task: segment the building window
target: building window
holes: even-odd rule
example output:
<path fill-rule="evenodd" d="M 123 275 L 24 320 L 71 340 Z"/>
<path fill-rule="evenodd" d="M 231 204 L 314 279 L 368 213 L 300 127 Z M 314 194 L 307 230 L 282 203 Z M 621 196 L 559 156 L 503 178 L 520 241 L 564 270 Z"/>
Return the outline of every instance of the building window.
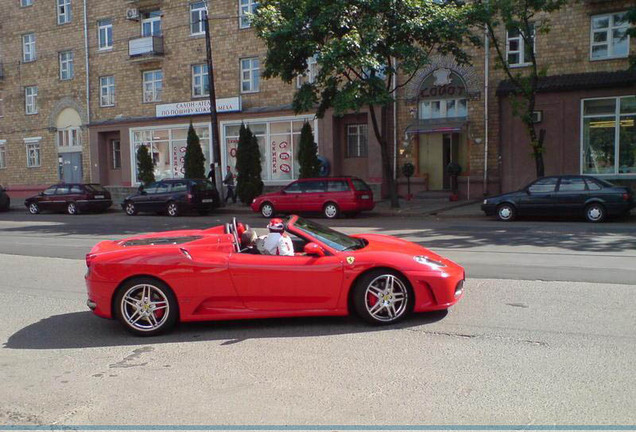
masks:
<path fill-rule="evenodd" d="M 112 49 L 113 45 L 113 34 L 112 19 L 106 19 L 98 21 L 98 50 L 108 50 Z"/>
<path fill-rule="evenodd" d="M 183 178 L 185 172 L 184 161 L 187 144 L 188 125 L 186 124 L 181 127 L 169 128 L 147 128 L 133 129 L 131 135 L 131 160 L 136 160 L 136 153 L 141 145 L 147 146 L 153 159 L 155 179 L 159 180 L 169 178 Z M 208 125 L 193 125 L 199 138 L 205 160 L 210 161 L 210 135 Z M 137 163 L 131 165 L 133 179 L 137 179 Z"/>
<path fill-rule="evenodd" d="M 161 101 L 162 95 L 162 85 L 163 75 L 162 70 L 156 70 L 150 71 L 143 72 L 143 103 L 156 102 Z"/>
<path fill-rule="evenodd" d="M 100 77 L 100 106 L 104 107 L 113 106 L 115 105 L 115 87 L 114 76 L 107 76 L 103 77 Z"/>
<path fill-rule="evenodd" d="M 424 120 L 431 119 L 465 117 L 467 116 L 467 99 L 443 99 L 441 100 L 427 100 L 420 102 L 419 118 Z"/>
<path fill-rule="evenodd" d="M 27 115 L 32 115 L 38 113 L 38 105 L 37 101 L 38 93 L 38 86 L 30 86 L 25 88 L 25 111 Z"/>
<path fill-rule="evenodd" d="M 636 96 L 627 96 L 614 98 L 584 100 L 582 110 L 583 121 L 582 126 L 582 174 L 609 175 L 636 174 Z"/>
<path fill-rule="evenodd" d="M 591 60 L 618 58 L 623 58 L 628 56 L 629 52 L 629 37 L 627 33 L 629 27 L 629 23 L 627 19 L 626 12 L 603 15 L 598 15 L 591 18 Z"/>
<path fill-rule="evenodd" d="M 315 82 L 318 70 L 317 65 L 317 61 L 315 55 L 307 59 L 307 69 L 304 74 L 297 77 L 297 88 L 300 88 L 303 84 L 307 83 L 311 84 Z"/>
<path fill-rule="evenodd" d="M 209 96 L 209 87 L 208 66 L 205 64 L 201 64 L 192 66 L 192 85 L 193 97 L 198 97 Z"/>
<path fill-rule="evenodd" d="M 31 62 L 36 60 L 36 45 L 35 47 L 36 38 L 34 33 L 30 33 L 22 36 L 23 54 L 23 62 Z"/>
<path fill-rule="evenodd" d="M 353 125 L 347 125 L 347 149 L 346 158 L 367 157 L 368 129 L 367 124 L 357 124 Z"/>
<path fill-rule="evenodd" d="M 57 131 L 57 146 L 62 148 L 69 147 L 77 147 L 81 146 L 81 132 L 80 128 L 76 127 L 69 127 L 71 128 L 61 129 Z"/>
<path fill-rule="evenodd" d="M 116 170 L 121 168 L 121 147 L 120 140 L 111 140 L 111 146 L 112 164 L 111 166 L 113 170 Z"/>
<path fill-rule="evenodd" d="M 27 163 L 27 167 L 31 168 L 36 167 L 40 167 L 41 163 L 40 144 L 41 138 L 25 138 L 24 141 L 26 145 Z"/>
<path fill-rule="evenodd" d="M 59 54 L 60 80 L 71 80 L 74 76 L 74 56 L 72 51 L 65 51 L 60 53 Z"/>
<path fill-rule="evenodd" d="M 6 168 L 6 140 L 0 140 L 0 169 L 2 169 Z"/>
<path fill-rule="evenodd" d="M 527 43 L 522 32 L 518 29 L 512 29 L 507 32 L 506 50 L 507 54 L 507 61 L 510 66 L 525 66 L 531 64 L 531 56 L 535 49 L 535 30 L 533 25 L 531 31 L 532 33 L 531 38 L 531 43 Z"/>
<path fill-rule="evenodd" d="M 298 178 L 297 150 L 300 142 L 300 134 L 305 121 L 310 121 L 311 117 L 296 117 L 292 119 L 279 118 L 266 121 L 245 122 L 257 139 L 261 156 L 262 179 L 267 182 L 275 182 L 287 184 L 291 180 Z M 223 165 L 230 165 L 234 169 L 236 162 L 236 154 L 241 122 L 222 125 L 223 135 L 222 139 L 224 150 L 225 161 Z M 312 124 L 314 132 L 316 131 L 315 124 Z"/>
<path fill-rule="evenodd" d="M 4 117 L 4 95 L 2 91 L 0 91 L 0 118 Z"/>
<path fill-rule="evenodd" d="M 141 35 L 143 37 L 158 36 L 156 37 L 162 36 L 161 11 L 158 10 L 145 13 L 142 15 L 141 26 L 142 26 Z"/>
<path fill-rule="evenodd" d="M 57 4 L 57 20 L 58 24 L 63 24 L 71 22 L 72 16 L 71 4 L 71 0 L 56 0 Z"/>
<path fill-rule="evenodd" d="M 191 33 L 191 35 L 201 35 L 205 33 L 205 22 L 204 22 L 206 15 L 206 2 L 197 2 L 190 4 Z"/>
<path fill-rule="evenodd" d="M 249 28 L 251 25 L 250 15 L 254 13 L 259 2 L 252 0 L 239 0 L 239 14 L 240 28 Z"/>
<path fill-rule="evenodd" d="M 33 0 L 20 0 L 20 6 L 23 7 L 31 6 L 33 4 Z"/>
<path fill-rule="evenodd" d="M 259 92 L 260 79 L 259 58 L 248 58 L 246 59 L 241 59 L 241 93 Z"/>

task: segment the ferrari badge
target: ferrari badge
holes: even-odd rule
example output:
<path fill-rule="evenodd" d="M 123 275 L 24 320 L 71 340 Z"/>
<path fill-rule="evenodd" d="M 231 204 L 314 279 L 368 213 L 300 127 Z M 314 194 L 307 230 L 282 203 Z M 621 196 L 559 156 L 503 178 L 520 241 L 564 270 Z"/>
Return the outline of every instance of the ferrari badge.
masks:
<path fill-rule="evenodd" d="M 355 257 L 351 256 L 350 256 L 346 258 L 347 263 L 350 265 L 352 265 L 355 261 Z"/>

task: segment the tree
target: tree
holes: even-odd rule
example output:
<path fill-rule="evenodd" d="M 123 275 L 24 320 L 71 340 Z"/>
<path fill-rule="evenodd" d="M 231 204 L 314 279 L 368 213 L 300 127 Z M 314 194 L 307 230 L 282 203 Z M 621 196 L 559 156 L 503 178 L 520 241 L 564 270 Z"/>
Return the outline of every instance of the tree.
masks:
<path fill-rule="evenodd" d="M 536 99 L 540 78 L 547 76 L 547 69 L 540 66 L 533 48 L 536 34 L 547 34 L 550 30 L 550 22 L 547 14 L 558 10 L 573 0 L 489 0 L 485 2 L 478 0 L 475 4 L 474 10 L 476 21 L 486 27 L 489 38 L 496 53 L 496 67 L 504 71 L 508 80 L 512 86 L 511 99 L 513 114 L 521 120 L 529 137 L 535 164 L 537 178 L 545 175 L 544 154 L 545 129 L 539 129 L 534 119 Z M 518 34 L 523 43 L 523 47 L 529 47 L 523 50 L 524 60 L 529 66 L 524 68 L 513 68 L 507 57 L 506 46 L 506 34 L 502 29 L 509 33 Z"/>
<path fill-rule="evenodd" d="M 257 137 L 253 134 L 249 128 L 242 124 L 239 133 L 239 141 L 237 147 L 236 160 L 237 182 L 237 194 L 240 200 L 246 204 L 250 204 L 254 198 L 262 193 L 263 189 L 263 183 L 261 177 L 261 157 Z"/>
<path fill-rule="evenodd" d="M 299 178 L 305 178 L 318 177 L 320 170 L 320 162 L 318 158 L 318 145 L 314 141 L 312 129 L 309 123 L 305 122 L 302 128 L 300 138 L 298 151 L 299 173 Z"/>
<path fill-rule="evenodd" d="M 185 177 L 193 179 L 205 179 L 205 160 L 199 138 L 193 126 L 192 122 L 190 122 L 187 139 L 187 143 L 184 166 L 185 170 Z"/>
<path fill-rule="evenodd" d="M 147 185 L 155 181 L 154 168 L 155 164 L 149 151 L 147 145 L 141 145 L 137 151 L 137 178 L 143 185 Z"/>
<path fill-rule="evenodd" d="M 393 178 L 392 160 L 388 139 L 386 107 L 394 100 L 397 89 L 407 84 L 421 68 L 429 62 L 430 55 L 435 52 L 445 55 L 454 55 L 459 63 L 468 62 L 468 56 L 461 48 L 467 37 L 476 42 L 476 38 L 470 36 L 467 11 L 469 7 L 450 2 L 438 2 L 427 0 L 261 0 L 253 22 L 258 35 L 268 45 L 263 77 L 278 77 L 288 84 L 306 72 L 309 58 L 315 57 L 318 72 L 313 80 L 307 80 L 294 95 L 293 105 L 296 113 L 316 110 L 317 117 L 323 117 L 328 108 L 333 108 L 336 115 L 368 109 L 374 134 L 380 145 L 383 173 L 389 188 L 392 207 L 398 207 L 397 186 Z M 396 75 L 404 78 L 399 84 L 393 80 Z M 378 109 L 383 110 L 381 125 Z"/>
<path fill-rule="evenodd" d="M 631 26 L 626 33 L 631 37 L 636 38 L 636 6 L 627 11 L 627 19 Z M 630 57 L 630 68 L 636 70 L 636 55 L 632 54 Z"/>

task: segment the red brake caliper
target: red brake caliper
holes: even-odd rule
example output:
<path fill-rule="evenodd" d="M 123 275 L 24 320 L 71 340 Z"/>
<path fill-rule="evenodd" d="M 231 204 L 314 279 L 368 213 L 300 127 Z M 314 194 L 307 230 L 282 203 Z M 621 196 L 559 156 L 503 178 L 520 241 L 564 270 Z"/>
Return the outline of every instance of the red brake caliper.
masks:
<path fill-rule="evenodd" d="M 373 307 L 378 302 L 378 298 L 374 295 L 372 293 L 368 293 L 367 297 L 367 301 L 370 306 Z"/>

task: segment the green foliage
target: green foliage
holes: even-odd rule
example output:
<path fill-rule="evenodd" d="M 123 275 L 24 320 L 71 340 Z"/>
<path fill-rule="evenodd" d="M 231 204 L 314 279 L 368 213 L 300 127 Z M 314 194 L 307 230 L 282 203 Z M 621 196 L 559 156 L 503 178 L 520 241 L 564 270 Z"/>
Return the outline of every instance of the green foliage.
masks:
<path fill-rule="evenodd" d="M 299 169 L 299 178 L 310 178 L 319 176 L 320 168 L 320 162 L 318 158 L 318 147 L 313 138 L 312 128 L 308 122 L 305 122 L 301 131 L 298 153 Z"/>
<path fill-rule="evenodd" d="M 193 179 L 205 179 L 205 165 L 204 167 L 205 160 L 199 138 L 193 126 L 192 122 L 190 122 L 187 139 L 187 143 L 184 166 L 185 170 L 185 177 Z"/>
<path fill-rule="evenodd" d="M 255 197 L 261 194 L 263 190 L 263 183 L 261 177 L 261 158 L 259 146 L 256 136 L 251 132 L 249 128 L 242 124 L 239 133 L 239 139 L 236 156 L 237 186 L 236 192 L 240 200 L 244 203 L 249 205 Z"/>
<path fill-rule="evenodd" d="M 137 152 L 137 178 L 143 185 L 147 185 L 155 181 L 154 170 L 154 162 L 151 156 L 147 146 L 141 145 Z"/>
<path fill-rule="evenodd" d="M 636 38 L 636 7 L 631 8 L 633 9 L 628 10 L 627 15 L 627 19 L 631 26 L 626 33 L 631 37 Z M 636 71 L 636 55 L 630 55 L 630 68 Z"/>

